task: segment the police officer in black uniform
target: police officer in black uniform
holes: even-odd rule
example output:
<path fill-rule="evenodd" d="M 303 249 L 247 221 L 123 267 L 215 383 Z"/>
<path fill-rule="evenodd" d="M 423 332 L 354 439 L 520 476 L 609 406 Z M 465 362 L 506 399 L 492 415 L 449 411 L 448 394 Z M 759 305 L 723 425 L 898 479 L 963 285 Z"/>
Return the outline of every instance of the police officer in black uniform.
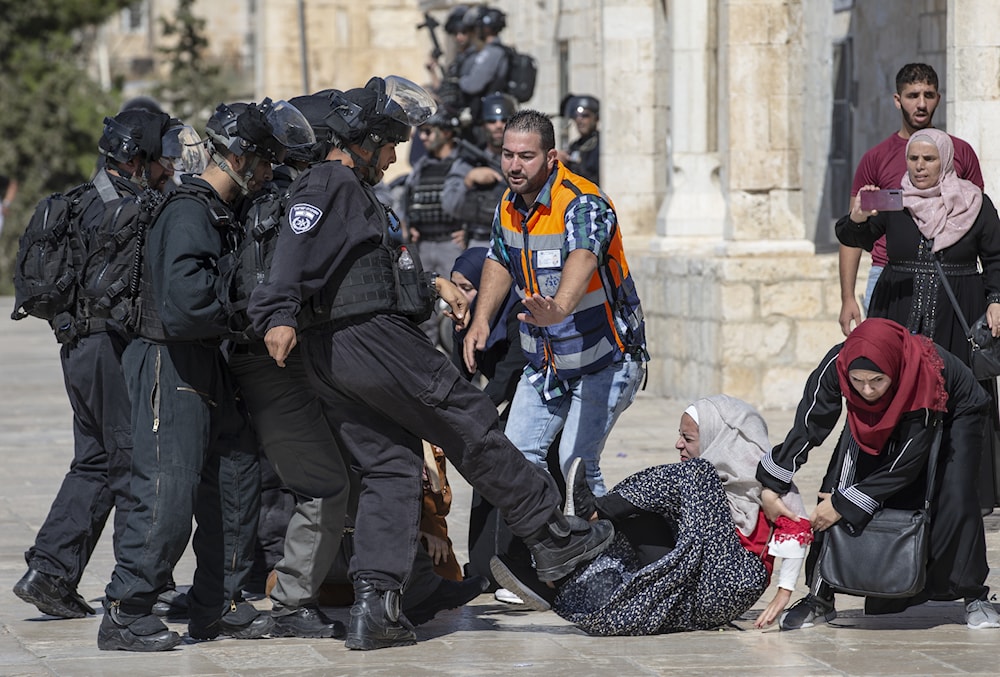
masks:
<path fill-rule="evenodd" d="M 232 204 L 240 197 L 259 190 L 271 176 L 271 162 L 280 161 L 287 149 L 316 141 L 303 115 L 287 103 L 266 100 L 260 105 L 220 105 L 207 126 L 211 163 L 200 176 L 186 177 L 159 211 L 146 236 L 139 333 L 124 352 L 122 364 L 131 397 L 134 445 L 131 489 L 136 505 L 127 518 L 112 578 L 106 589 L 106 611 L 97 637 L 100 650 L 156 651 L 173 648 L 181 639 L 150 612 L 157 593 L 187 545 L 193 515 L 199 524 L 192 541 L 198 564 L 189 594 L 189 635 L 194 639 L 212 639 L 220 634 L 245 639 L 260 637 L 271 629 L 271 617 L 244 601 L 241 594 L 249 571 L 258 512 L 260 479 L 255 446 L 246 434 L 248 427 L 238 409 L 219 341 L 228 334 L 228 317 L 216 292 L 219 276 L 218 261 L 232 248 Z"/>
<path fill-rule="evenodd" d="M 454 41 L 455 55 L 442 69 L 438 61 L 438 56 L 432 55 L 426 65 L 431 78 L 431 86 L 443 106 L 448 110 L 457 111 L 463 107 L 464 95 L 458 85 L 458 80 L 462 72 L 465 61 L 476 53 L 477 49 L 473 39 L 476 32 L 474 26 L 464 26 L 463 19 L 468 10 L 467 5 L 458 5 L 450 9 L 444 24 L 445 31 Z"/>
<path fill-rule="evenodd" d="M 394 216 L 378 202 L 371 188 L 395 160 L 395 145 L 409 138 L 411 125 L 422 124 L 435 110 L 431 95 L 406 79 L 389 76 L 336 96 L 330 120 L 338 147 L 329 161 L 310 168 L 293 186 L 268 281 L 254 290 L 249 311 L 256 333 L 263 334 L 270 353 L 280 367 L 298 340 L 298 314 L 303 303 L 311 300 L 329 310 L 328 320 L 302 331 L 302 347 L 306 368 L 347 448 L 360 466 L 362 484 L 351 569 L 356 593 L 346 640 L 347 648 L 364 650 L 415 643 L 416 637 L 400 606 L 400 593 L 416 552 L 421 498 L 422 438 L 442 447 L 460 473 L 501 509 L 513 532 L 526 538 L 542 580 L 557 580 L 606 548 L 614 534 L 607 522 L 588 523 L 561 515 L 558 494 L 549 475 L 527 463 L 498 429 L 496 410 L 489 398 L 462 378 L 449 359 L 426 341 L 415 323 L 399 310 L 411 297 L 412 288 L 394 283 L 418 263 L 384 244 Z M 465 299 L 451 283 L 432 274 L 427 279 L 464 320 Z"/>
<path fill-rule="evenodd" d="M 273 500 L 286 487 L 295 497 L 291 515 L 280 502 L 261 512 L 261 523 L 272 519 L 284 554 L 275 566 L 275 582 L 271 593 L 273 625 L 270 636 L 343 637 L 346 631 L 342 622 L 328 618 L 318 606 L 319 592 L 340 546 L 351 494 L 350 459 L 336 442 L 320 401 L 309 383 L 299 348 L 290 352 L 284 369 L 277 367 L 259 338 L 235 344 L 228 363 L 247 407 L 262 450 L 278 481 L 261 498 Z M 245 237 L 261 242 L 270 237 L 261 230 L 278 227 L 291 183 L 315 161 L 325 157 L 332 145 L 325 117 L 330 113 L 329 96 L 318 93 L 289 100 L 306 117 L 316 137 L 316 144 L 287 151 L 284 163 L 273 170 L 273 180 L 253 202 L 244 225 Z"/>
<path fill-rule="evenodd" d="M 13 588 L 17 596 L 47 614 L 67 618 L 79 618 L 95 612 L 75 590 L 114 506 L 115 545 L 117 549 L 131 501 L 128 488 L 131 457 L 130 405 L 120 362 L 128 340 L 121 325 L 95 315 L 89 301 L 79 296 L 73 312 L 52 323 L 61 346 L 60 360 L 73 414 L 74 459 L 32 547 L 24 554 L 29 569 Z M 173 172 L 171 167 L 161 164 L 162 140 L 171 119 L 165 114 L 133 109 L 106 119 L 98 150 L 106 161 L 78 202 L 83 210 L 78 223 L 84 240 L 98 228 L 105 216 L 127 198 L 136 198 L 145 187 L 161 191 Z"/>
<path fill-rule="evenodd" d="M 502 42 L 499 35 L 506 25 L 506 14 L 499 9 L 486 6 L 477 6 L 469 9 L 464 15 L 462 21 L 463 30 L 474 31 L 481 45 L 477 52 L 463 61 L 457 83 L 464 97 L 462 104 L 462 109 L 468 109 L 468 114 L 459 113 L 467 125 L 480 118 L 480 106 L 482 97 L 496 91 L 506 91 L 506 84 L 510 63 L 508 51 Z"/>
<path fill-rule="evenodd" d="M 427 154 L 419 159 L 413 166 L 407 179 L 404 206 L 406 223 L 410 240 L 417 248 L 423 265 L 429 270 L 439 270 L 450 271 L 454 262 L 465 248 L 465 238 L 461 223 L 443 209 L 442 196 L 445 179 L 458 157 L 455 141 L 459 124 L 456 117 L 438 111 L 418 127 L 418 133 L 427 150 Z M 439 319 L 436 315 L 421 325 L 430 342 L 437 344 L 440 336 Z"/>
<path fill-rule="evenodd" d="M 444 210 L 462 223 L 466 241 L 468 247 L 489 247 L 494 214 L 507 185 L 501 170 L 500 157 L 506 121 L 518 110 L 517 100 L 511 95 L 497 92 L 482 98 L 481 125 L 486 140 L 484 148 L 474 147 L 467 141 L 459 142 L 458 157 L 446 177 L 441 199 Z"/>
<path fill-rule="evenodd" d="M 579 135 L 570 145 L 568 151 L 559 152 L 559 159 L 572 171 L 600 185 L 600 134 L 598 129 L 600 105 L 598 98 L 588 95 L 569 95 L 564 102 L 563 111 L 564 117 L 573 121 Z"/>

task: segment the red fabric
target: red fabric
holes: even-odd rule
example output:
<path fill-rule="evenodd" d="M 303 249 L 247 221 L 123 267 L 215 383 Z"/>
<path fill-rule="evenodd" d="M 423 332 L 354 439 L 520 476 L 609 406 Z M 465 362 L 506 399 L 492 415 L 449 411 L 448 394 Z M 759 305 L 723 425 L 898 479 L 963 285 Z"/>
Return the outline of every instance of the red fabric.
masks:
<path fill-rule="evenodd" d="M 861 323 L 846 339 L 837 358 L 836 363 L 842 393 L 847 402 L 849 427 L 854 438 L 864 452 L 873 455 L 879 454 L 902 416 L 909 412 L 925 409 L 945 411 L 948 394 L 944 389 L 943 362 L 929 338 L 909 334 L 904 327 L 892 321 L 879 318 L 871 318 Z M 848 374 L 849 365 L 859 357 L 869 358 L 891 379 L 890 389 L 875 402 L 868 402 L 851 386 Z"/>
<path fill-rule="evenodd" d="M 771 526 L 762 509 L 758 517 L 758 521 L 756 526 L 749 536 L 744 536 L 737 528 L 735 531 L 740 540 L 741 544 L 747 551 L 760 558 L 766 569 L 769 581 L 773 571 L 774 557 L 766 552 L 771 532 Z"/>
<path fill-rule="evenodd" d="M 814 536 L 810 521 L 808 519 L 802 518 L 796 521 L 784 516 L 779 516 L 775 522 L 775 530 L 774 541 L 777 544 L 787 541 L 794 540 L 804 547 L 810 544 L 814 541 Z"/>

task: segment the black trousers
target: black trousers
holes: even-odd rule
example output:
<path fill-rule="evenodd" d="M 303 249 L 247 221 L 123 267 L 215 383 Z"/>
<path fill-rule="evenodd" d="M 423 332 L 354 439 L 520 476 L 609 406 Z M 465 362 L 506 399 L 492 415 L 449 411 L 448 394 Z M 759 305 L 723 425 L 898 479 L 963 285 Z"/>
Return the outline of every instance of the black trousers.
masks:
<path fill-rule="evenodd" d="M 336 435 L 360 466 L 361 483 L 351 576 L 371 581 L 380 589 L 401 589 L 411 568 L 416 550 L 421 500 L 422 438 L 441 447 L 454 467 L 489 501 L 499 508 L 515 536 L 527 536 L 542 528 L 559 506 L 559 494 L 548 474 L 528 462 L 499 430 L 497 412 L 489 398 L 462 378 L 447 356 L 433 348 L 417 326 L 399 315 L 379 315 L 356 318 L 327 331 L 308 331 L 303 337 L 303 355 L 310 378 L 326 407 Z"/>
<path fill-rule="evenodd" d="M 128 340 L 114 332 L 97 332 L 62 346 L 60 356 L 65 386 L 73 412 L 74 458 L 33 545 L 24 555 L 30 568 L 64 579 L 74 587 L 78 583 L 99 539 L 112 508 L 115 508 L 115 543 L 116 547 L 132 502 L 128 491 L 132 448 L 128 395 L 121 367 L 121 357 Z"/>
<path fill-rule="evenodd" d="M 189 595 L 192 617 L 209 621 L 219 617 L 232 600 L 241 600 L 251 565 L 259 508 L 260 479 L 257 450 L 246 418 L 237 407 L 229 372 L 219 348 L 195 343 L 160 345 L 136 338 L 123 354 L 123 365 L 131 397 L 134 438 L 131 491 L 136 503 L 128 516 L 117 554 L 117 563 L 106 591 L 107 599 L 120 601 L 127 613 L 148 613 L 187 545 L 194 517 L 198 525 L 192 541 L 198 563 Z"/>
<path fill-rule="evenodd" d="M 229 365 L 249 410 L 260 445 L 281 483 L 295 495 L 296 499 L 281 529 L 282 558 L 275 565 L 279 576 L 270 597 L 285 607 L 295 608 L 316 602 L 322 585 L 338 551 L 352 494 L 352 476 L 349 457 L 337 443 L 325 416 L 323 407 L 308 379 L 299 349 L 293 350 L 282 369 L 257 346 L 252 349 L 239 348 L 229 357 Z"/>

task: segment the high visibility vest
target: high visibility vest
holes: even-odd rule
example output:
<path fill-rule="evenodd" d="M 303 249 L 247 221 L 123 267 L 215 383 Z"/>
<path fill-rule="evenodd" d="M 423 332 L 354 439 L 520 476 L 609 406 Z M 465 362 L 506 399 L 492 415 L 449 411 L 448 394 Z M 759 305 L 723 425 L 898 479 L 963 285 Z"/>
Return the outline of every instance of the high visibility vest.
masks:
<path fill-rule="evenodd" d="M 559 324 L 542 328 L 522 322 L 520 337 L 522 349 L 529 363 L 538 371 L 551 369 L 557 378 L 565 380 L 597 371 L 622 360 L 624 355 L 645 356 L 644 322 L 641 306 L 623 249 L 620 230 L 615 224 L 605 249 L 598 253 L 598 267 L 589 281 L 585 295 L 569 317 Z M 583 195 L 595 195 L 607 202 L 614 211 L 614 205 L 598 186 L 559 164 L 548 204 L 536 203 L 526 219 L 513 205 L 514 194 L 507 190 L 500 205 L 500 236 L 498 240 L 503 262 L 514 279 L 516 289 L 521 298 L 532 295 L 555 296 L 568 254 L 566 213 L 572 202 Z"/>

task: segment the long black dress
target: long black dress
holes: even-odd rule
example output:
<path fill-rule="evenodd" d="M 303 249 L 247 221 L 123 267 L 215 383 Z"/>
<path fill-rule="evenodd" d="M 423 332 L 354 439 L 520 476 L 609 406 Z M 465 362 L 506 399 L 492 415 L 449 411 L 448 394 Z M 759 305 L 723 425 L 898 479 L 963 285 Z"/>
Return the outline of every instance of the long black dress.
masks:
<path fill-rule="evenodd" d="M 871 250 L 876 240 L 885 235 L 889 261 L 874 289 L 868 315 L 894 320 L 913 332 L 925 335 L 957 356 L 968 365 L 969 347 L 961 324 L 956 316 L 933 264 L 931 242 L 922 236 L 909 212 L 904 210 L 897 212 L 882 212 L 859 224 L 854 224 L 847 215 L 836 223 L 836 235 L 843 245 Z M 971 229 L 957 243 L 937 253 L 967 322 L 972 323 L 984 313 L 989 302 L 1000 302 L 1000 219 L 991 200 L 984 194 L 981 210 Z M 976 269 L 981 261 L 982 274 Z"/>

